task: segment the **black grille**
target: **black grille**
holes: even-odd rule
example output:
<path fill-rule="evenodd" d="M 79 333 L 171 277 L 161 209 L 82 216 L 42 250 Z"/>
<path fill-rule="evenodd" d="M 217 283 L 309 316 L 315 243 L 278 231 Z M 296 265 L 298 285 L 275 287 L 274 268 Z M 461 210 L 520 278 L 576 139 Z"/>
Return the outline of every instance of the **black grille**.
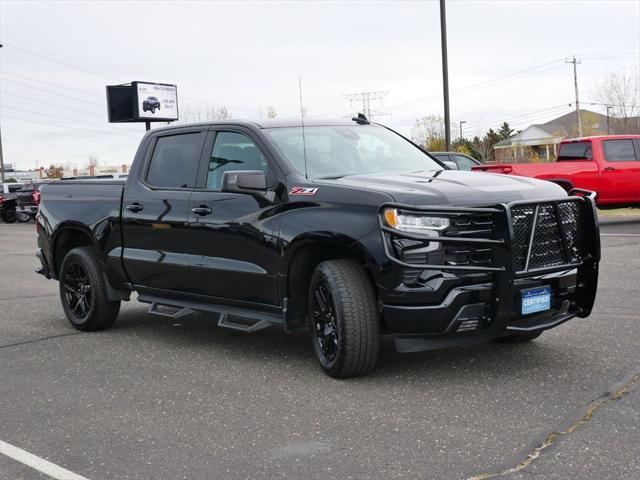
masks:
<path fill-rule="evenodd" d="M 514 234 L 512 244 L 515 270 L 520 271 L 551 267 L 567 264 L 575 264 L 581 262 L 584 256 L 584 220 L 581 206 L 576 202 L 560 202 L 556 204 L 523 205 L 512 208 L 511 212 Z M 529 260 L 527 267 L 527 256 Z"/>

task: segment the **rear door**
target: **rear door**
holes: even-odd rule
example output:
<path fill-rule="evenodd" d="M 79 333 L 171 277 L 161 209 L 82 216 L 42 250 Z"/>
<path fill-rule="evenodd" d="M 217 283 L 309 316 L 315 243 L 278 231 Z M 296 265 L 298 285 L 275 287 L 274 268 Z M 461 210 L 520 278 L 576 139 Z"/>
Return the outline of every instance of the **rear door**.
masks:
<path fill-rule="evenodd" d="M 267 185 L 275 186 L 278 174 L 264 146 L 250 131 L 235 127 L 222 129 L 211 133 L 206 145 L 199 174 L 199 189 L 193 192 L 189 215 L 190 237 L 192 257 L 192 293 L 203 295 L 214 298 L 231 300 L 235 303 L 257 303 L 271 305 L 279 305 L 277 283 L 279 217 L 271 214 L 276 208 L 262 199 L 248 194 L 221 192 L 222 173 L 232 170 L 261 170 L 267 174 Z"/>
<path fill-rule="evenodd" d="M 140 287 L 183 292 L 187 291 L 190 284 L 189 266 L 188 214 L 190 207 L 191 191 L 195 187 L 199 162 L 207 132 L 202 129 L 187 129 L 162 133 L 152 139 L 137 178 L 130 178 L 123 202 L 123 234 L 124 238 L 123 259 L 125 268 L 133 283 Z"/>
<path fill-rule="evenodd" d="M 602 163 L 602 180 L 604 188 L 603 192 L 604 194 L 606 189 L 606 195 L 602 195 L 602 199 L 614 203 L 628 203 L 640 201 L 640 152 L 637 144 L 634 140 L 630 139 L 616 139 L 602 140 L 602 152 L 604 159 Z"/>

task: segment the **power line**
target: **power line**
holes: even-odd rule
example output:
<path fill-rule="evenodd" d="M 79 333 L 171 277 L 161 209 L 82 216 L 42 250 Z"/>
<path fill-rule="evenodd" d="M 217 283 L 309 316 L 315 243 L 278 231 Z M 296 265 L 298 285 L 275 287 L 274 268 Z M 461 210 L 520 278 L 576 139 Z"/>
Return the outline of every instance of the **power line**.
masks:
<path fill-rule="evenodd" d="M 362 92 L 358 93 L 344 94 L 343 97 L 349 100 L 351 107 L 353 104 L 353 102 L 362 102 L 362 113 L 366 115 L 369 120 L 376 115 L 380 115 L 381 113 L 372 112 L 371 107 L 371 100 L 380 100 L 390 93 L 389 91 L 375 91 L 373 92 Z"/>
<path fill-rule="evenodd" d="M 499 77 L 463 87 L 451 91 L 454 93 L 458 93 L 471 90 L 486 88 L 500 82 L 505 83 L 504 80 L 517 76 L 525 74 L 529 72 L 553 65 L 561 62 L 565 59 L 558 59 L 531 67 Z M 388 109 L 394 109 L 410 107 L 417 103 L 421 103 L 426 101 L 438 99 L 443 95 L 440 94 L 439 94 L 412 100 L 398 104 L 385 107 Z M 535 72 L 535 74 L 541 73 L 543 72 Z"/>
<path fill-rule="evenodd" d="M 101 126 L 105 126 L 104 124 L 82 120 L 81 121 L 55 115 L 41 113 L 39 112 L 4 105 L 3 108 L 17 111 L 21 112 L 50 118 L 60 120 L 71 122 L 93 125 Z M 126 129 L 117 127 L 111 127 L 123 131 L 127 131 L 131 136 L 135 136 L 139 139 L 139 136 L 134 134 L 131 130 Z"/>
<path fill-rule="evenodd" d="M 9 75 L 30 81 L 44 84 L 71 91 L 85 95 L 102 98 L 104 98 L 104 94 L 102 95 L 90 92 L 87 92 L 66 86 L 33 78 L 31 77 L 21 75 L 6 71 L 7 70 L 0 70 L 0 73 L 7 75 Z"/>
<path fill-rule="evenodd" d="M 91 74 L 114 81 L 121 83 L 126 83 L 126 81 L 89 69 L 46 55 L 12 44 L 4 43 L 4 45 L 45 59 L 53 62 Z M 181 96 L 182 99 L 192 101 L 194 102 L 207 104 L 218 107 L 226 106 L 226 105 L 208 101 L 200 98 L 193 98 L 185 96 Z M 227 107 L 233 110 L 247 111 L 248 112 L 257 113 L 257 109 L 249 109 L 241 107 L 227 106 Z"/>
<path fill-rule="evenodd" d="M 16 94 L 9 92 L 3 91 L 1 95 L 6 95 L 18 98 L 39 104 L 43 104 L 65 109 L 98 117 L 104 118 L 104 114 L 100 114 L 84 110 L 78 109 L 61 104 L 45 101 L 38 99 L 31 98 L 26 96 Z"/>
<path fill-rule="evenodd" d="M 68 95 L 56 92 L 31 85 L 26 84 L 13 80 L 7 78 L 3 78 L 3 80 L 28 88 L 45 92 L 51 94 L 71 99 L 72 100 L 80 102 L 94 105 L 99 106 L 103 108 L 106 106 L 105 105 L 87 100 L 78 98 Z"/>
<path fill-rule="evenodd" d="M 13 120 L 19 121 L 27 123 L 39 124 L 61 128 L 75 130 L 79 130 L 102 134 L 119 136 L 126 137 L 130 137 L 133 135 L 128 135 L 120 133 L 112 132 L 101 130 L 90 129 L 81 127 L 74 126 L 62 125 L 55 123 L 45 122 L 36 120 L 20 118 L 2 114 L 0 117 L 8 119 Z"/>

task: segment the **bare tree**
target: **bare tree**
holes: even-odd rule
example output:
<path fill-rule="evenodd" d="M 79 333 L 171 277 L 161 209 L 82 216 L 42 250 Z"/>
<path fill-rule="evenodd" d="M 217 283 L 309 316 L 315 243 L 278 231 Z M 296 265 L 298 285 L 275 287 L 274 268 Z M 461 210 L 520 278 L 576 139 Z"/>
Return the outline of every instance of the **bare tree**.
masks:
<path fill-rule="evenodd" d="M 610 106 L 613 113 L 612 125 L 614 125 L 616 133 L 640 133 L 640 78 L 637 72 L 622 70 L 619 72 L 613 72 L 608 74 L 597 86 L 597 94 L 600 101 Z"/>
<path fill-rule="evenodd" d="M 95 155 L 90 155 L 88 158 L 88 167 L 90 168 L 94 168 L 98 166 L 99 164 L 99 160 L 97 156 Z"/>
<path fill-rule="evenodd" d="M 180 123 L 193 123 L 209 121 L 224 120 L 230 119 L 232 115 L 225 106 L 218 106 L 220 107 L 213 106 L 204 108 L 200 105 L 189 105 L 181 109 L 181 119 Z"/>
<path fill-rule="evenodd" d="M 442 117 L 435 115 L 431 115 L 417 119 L 411 131 L 411 139 L 416 143 L 431 151 L 436 151 L 444 148 L 444 121 Z"/>
<path fill-rule="evenodd" d="M 275 118 L 277 117 L 277 113 L 274 107 L 272 106 L 271 106 L 267 108 L 267 114 L 266 112 L 267 118 Z"/>

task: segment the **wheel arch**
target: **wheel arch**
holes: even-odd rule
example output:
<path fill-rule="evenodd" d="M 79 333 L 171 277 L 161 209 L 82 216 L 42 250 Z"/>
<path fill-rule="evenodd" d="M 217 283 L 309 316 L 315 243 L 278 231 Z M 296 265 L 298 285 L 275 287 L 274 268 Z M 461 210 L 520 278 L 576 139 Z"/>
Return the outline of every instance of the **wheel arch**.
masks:
<path fill-rule="evenodd" d="M 288 253 L 285 257 L 284 265 L 281 269 L 284 279 L 282 284 L 283 295 L 286 299 L 285 328 L 288 332 L 305 328 L 308 303 L 308 291 L 312 275 L 318 265 L 323 261 L 335 259 L 353 259 L 362 266 L 373 288 L 376 299 L 380 297 L 374 275 L 376 266 L 375 262 L 363 244 L 352 238 L 345 236 L 330 239 L 320 236 L 311 234 L 292 243 L 288 248 Z"/>
<path fill-rule="evenodd" d="M 61 265 L 64 258 L 73 248 L 88 246 L 93 248 L 97 256 L 98 249 L 92 232 L 85 226 L 81 224 L 70 223 L 66 224 L 61 224 L 53 235 L 51 251 L 52 255 L 52 270 L 55 278 L 58 278 Z"/>

